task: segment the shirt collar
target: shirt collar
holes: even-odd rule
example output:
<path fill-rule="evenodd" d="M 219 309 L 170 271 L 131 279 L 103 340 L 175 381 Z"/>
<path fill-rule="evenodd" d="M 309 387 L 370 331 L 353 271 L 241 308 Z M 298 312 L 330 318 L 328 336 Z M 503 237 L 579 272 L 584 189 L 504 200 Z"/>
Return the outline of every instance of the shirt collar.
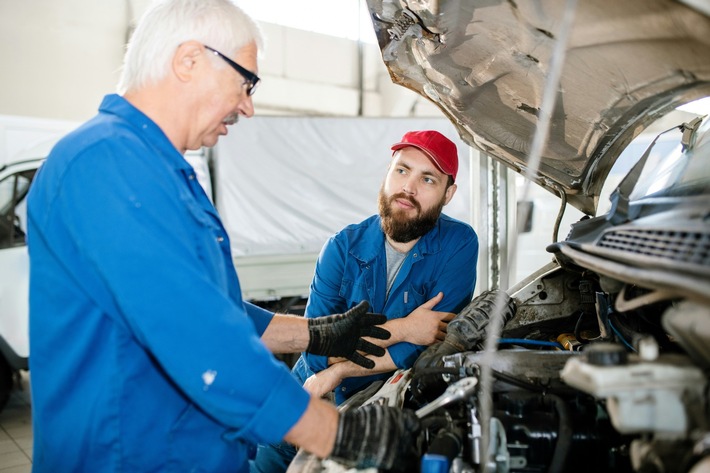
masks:
<path fill-rule="evenodd" d="M 159 126 L 145 114 L 129 102 L 123 97 L 117 94 L 110 94 L 105 96 L 99 108 L 99 112 L 107 114 L 114 115 L 125 122 L 136 130 L 137 134 L 141 136 L 148 142 L 160 151 L 158 154 L 166 160 L 168 165 L 176 169 L 190 170 L 191 166 L 174 146 Z"/>
<path fill-rule="evenodd" d="M 362 237 L 350 248 L 350 254 L 364 264 L 371 262 L 380 255 L 385 243 L 385 235 L 381 228 L 381 220 L 379 216 L 375 216 L 371 225 L 368 226 Z M 440 236 L 441 228 L 440 224 L 441 216 L 435 224 L 434 228 L 421 237 L 410 251 L 421 255 L 433 254 L 441 251 L 441 241 Z"/>

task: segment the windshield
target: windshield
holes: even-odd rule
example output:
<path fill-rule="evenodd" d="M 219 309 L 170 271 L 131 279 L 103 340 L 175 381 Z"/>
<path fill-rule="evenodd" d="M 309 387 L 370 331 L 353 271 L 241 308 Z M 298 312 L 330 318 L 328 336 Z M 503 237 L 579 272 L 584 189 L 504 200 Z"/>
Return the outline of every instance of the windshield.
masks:
<path fill-rule="evenodd" d="M 678 139 L 671 142 L 667 139 L 657 141 L 648 152 L 648 157 L 643 170 L 630 196 L 631 201 L 637 200 L 651 196 L 660 196 L 697 195 L 710 193 L 710 168 L 707 164 L 710 157 L 710 122 L 705 118 L 705 123 L 695 133 L 687 148 L 680 141 L 680 131 L 672 132 Z"/>

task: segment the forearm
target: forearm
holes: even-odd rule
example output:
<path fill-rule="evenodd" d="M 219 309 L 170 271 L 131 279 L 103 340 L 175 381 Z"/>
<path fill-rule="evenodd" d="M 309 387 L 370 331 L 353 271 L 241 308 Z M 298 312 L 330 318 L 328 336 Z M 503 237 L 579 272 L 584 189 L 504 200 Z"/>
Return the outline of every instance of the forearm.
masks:
<path fill-rule="evenodd" d="M 422 341 L 418 340 L 424 333 L 430 333 L 433 329 L 419 325 L 408 317 L 394 319 L 389 320 L 382 326 L 392 334 L 389 339 L 385 340 L 367 339 L 373 343 L 384 348 L 387 348 L 398 343 L 405 342 L 413 343 L 419 345 L 428 345 L 435 340 L 427 341 Z M 438 322 L 443 319 L 445 313 L 430 311 L 432 320 L 428 324 L 437 324 L 445 327 L 446 322 Z M 446 320 L 453 318 L 453 314 L 446 314 Z"/>
<path fill-rule="evenodd" d="M 324 401 L 315 397 L 312 397 L 305 412 L 299 420 L 287 433 L 283 439 L 289 442 L 303 448 L 321 458 L 329 456 L 333 449 L 338 427 L 339 415 L 336 409 L 330 402 Z"/>
<path fill-rule="evenodd" d="M 414 345 L 427 346 L 444 339 L 448 322 L 456 315 L 449 312 L 437 311 L 433 309 L 444 299 L 444 293 L 439 291 L 435 296 L 419 306 L 405 317 L 388 320 L 384 327 L 389 331 L 391 336 L 383 347 L 391 347 L 404 342 Z"/>
<path fill-rule="evenodd" d="M 308 323 L 306 319 L 299 316 L 279 314 L 275 314 L 261 337 L 262 341 L 272 353 L 296 353 L 305 351 L 309 342 L 309 336 Z"/>
<path fill-rule="evenodd" d="M 385 348 L 400 342 L 406 341 L 407 334 L 406 329 L 406 318 L 398 318 L 389 320 L 382 326 L 391 333 L 391 337 L 386 340 L 371 340 L 375 343 Z"/>
<path fill-rule="evenodd" d="M 312 396 L 321 397 L 334 390 L 344 379 L 349 378 L 373 375 L 393 371 L 397 368 L 389 353 L 385 352 L 384 356 L 380 357 L 370 357 L 374 362 L 375 366 L 371 369 L 364 368 L 357 364 L 347 360 L 335 363 L 309 377 L 304 383 L 304 387 Z"/>
<path fill-rule="evenodd" d="M 350 361 L 345 361 L 331 365 L 328 369 L 336 369 L 339 377 L 341 381 L 346 378 L 355 377 L 368 376 L 392 371 L 397 369 L 397 367 L 390 355 L 389 351 L 385 351 L 385 354 L 381 357 L 376 357 L 368 356 L 375 362 L 375 366 L 371 369 L 367 369 Z"/>
<path fill-rule="evenodd" d="M 406 333 L 404 324 L 405 319 L 395 319 L 389 320 L 381 326 L 386 330 L 389 331 L 391 335 L 389 339 L 384 340 L 365 337 L 366 340 L 376 345 L 386 349 L 390 346 L 403 341 L 406 341 Z M 340 361 L 343 359 L 329 358 L 328 361 L 329 365 Z"/>

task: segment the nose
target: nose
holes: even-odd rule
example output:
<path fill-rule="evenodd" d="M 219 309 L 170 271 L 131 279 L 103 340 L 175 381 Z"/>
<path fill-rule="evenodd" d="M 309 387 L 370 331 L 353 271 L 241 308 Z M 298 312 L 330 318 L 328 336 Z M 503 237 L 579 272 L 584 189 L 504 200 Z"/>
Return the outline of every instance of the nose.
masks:
<path fill-rule="evenodd" d="M 416 180 L 410 177 L 404 181 L 402 188 L 402 190 L 405 194 L 412 195 L 416 194 Z"/>
<path fill-rule="evenodd" d="M 223 119 L 222 123 L 228 126 L 235 125 L 238 121 L 240 116 L 244 116 L 248 119 L 254 115 L 254 110 L 253 103 L 250 96 L 246 96 L 246 98 L 242 98 L 237 104 L 237 109 L 232 113 Z"/>
<path fill-rule="evenodd" d="M 238 109 L 240 114 L 248 118 L 252 117 L 255 113 L 253 104 L 252 97 L 244 94 L 244 99 L 240 101 Z"/>

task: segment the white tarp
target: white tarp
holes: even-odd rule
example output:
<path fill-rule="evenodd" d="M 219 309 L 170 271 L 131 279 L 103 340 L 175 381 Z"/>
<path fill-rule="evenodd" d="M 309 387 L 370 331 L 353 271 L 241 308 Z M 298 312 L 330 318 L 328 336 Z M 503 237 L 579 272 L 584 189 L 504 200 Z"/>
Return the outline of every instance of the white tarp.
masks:
<path fill-rule="evenodd" d="M 41 158 L 46 156 L 57 141 L 80 124 L 76 122 L 37 118 L 4 115 L 0 115 L 0 167 L 5 164 L 27 159 Z"/>
<path fill-rule="evenodd" d="M 446 214 L 470 223 L 470 173 L 469 146 L 461 140 L 451 123 L 447 119 L 396 118 L 256 117 L 240 121 L 216 147 L 216 180 L 217 206 L 231 239 L 233 256 L 292 255 L 302 253 L 318 253 L 328 237 L 348 224 L 358 222 L 377 212 L 377 196 L 391 157 L 390 147 L 408 130 L 437 129 L 458 144 L 460 166 L 457 180 L 458 190 L 453 200 L 443 209 Z"/>

